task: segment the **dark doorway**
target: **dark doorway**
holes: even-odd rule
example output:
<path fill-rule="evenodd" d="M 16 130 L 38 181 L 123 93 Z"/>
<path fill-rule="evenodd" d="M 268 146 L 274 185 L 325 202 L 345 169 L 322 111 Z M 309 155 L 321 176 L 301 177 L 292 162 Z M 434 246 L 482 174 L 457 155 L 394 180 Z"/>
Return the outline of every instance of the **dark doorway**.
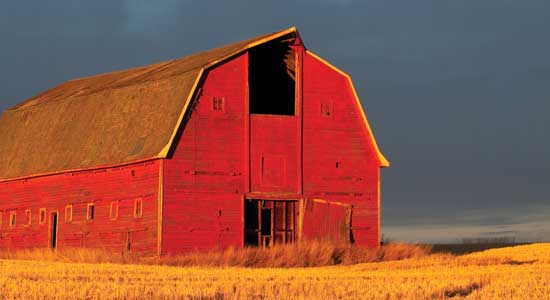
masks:
<path fill-rule="evenodd" d="M 52 212 L 51 215 L 50 234 L 50 248 L 55 249 L 56 249 L 57 245 L 58 222 L 58 213 L 56 212 Z"/>
<path fill-rule="evenodd" d="M 245 245 L 250 246 L 257 246 L 259 243 L 259 236 L 258 231 L 260 227 L 258 221 L 260 220 L 259 215 L 259 201 L 246 199 L 245 202 Z"/>
<path fill-rule="evenodd" d="M 292 200 L 269 200 L 247 199 L 245 202 L 245 245 L 250 246 L 256 246 L 269 247 L 275 244 L 293 243 L 296 238 L 296 201 Z"/>
<path fill-rule="evenodd" d="M 249 88 L 250 110 L 250 114 L 295 115 L 295 97 L 296 51 L 291 47 L 296 39 L 292 37 L 275 40 L 262 45 L 257 46 L 249 50 Z"/>

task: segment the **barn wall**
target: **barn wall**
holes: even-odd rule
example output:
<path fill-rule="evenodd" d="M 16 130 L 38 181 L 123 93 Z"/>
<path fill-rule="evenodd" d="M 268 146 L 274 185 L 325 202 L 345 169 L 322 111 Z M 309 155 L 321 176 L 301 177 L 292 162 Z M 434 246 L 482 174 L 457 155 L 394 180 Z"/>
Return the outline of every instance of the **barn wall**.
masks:
<path fill-rule="evenodd" d="M 283 194 L 281 193 L 296 194 L 300 193 L 300 177 L 301 167 L 299 159 L 300 143 L 299 139 L 300 121 L 299 117 L 293 116 L 265 115 L 251 115 L 250 122 L 250 168 L 251 190 L 253 192 Z"/>
<path fill-rule="evenodd" d="M 245 146 L 248 132 L 247 128 L 247 55 L 243 54 L 218 66 L 207 73 L 200 93 L 170 159 L 164 160 L 164 175 L 163 232 L 162 245 L 163 253 L 174 253 L 196 249 L 204 249 L 243 244 L 243 222 L 241 218 L 243 206 L 242 195 L 248 187 L 245 179 L 248 165 L 247 152 Z M 213 104 L 214 98 L 223 99 L 223 111 L 216 111 Z"/>
<path fill-rule="evenodd" d="M 0 183 L 0 210 L 2 214 L 2 224 L 0 228 L 0 248 L 19 249 L 37 247 L 48 247 L 51 212 L 58 211 L 58 248 L 73 247 L 89 247 L 104 248 L 115 251 L 126 251 L 128 247 L 128 239 L 131 243 L 131 251 L 149 254 L 157 254 L 157 213 L 159 178 L 159 161 L 150 161 L 120 167 L 68 173 Z M 134 217 L 134 201 L 142 198 L 142 217 Z M 88 203 L 94 203 L 95 215 L 93 221 L 86 221 Z M 110 217 L 110 207 L 112 202 L 118 203 L 118 217 L 113 221 Z M 65 207 L 72 204 L 72 221 L 66 221 Z M 46 221 L 43 225 L 39 223 L 40 208 L 46 208 Z M 16 211 L 16 227 L 9 226 L 9 213 Z M 27 225 L 25 210 L 31 210 L 31 223 Z"/>
<path fill-rule="evenodd" d="M 165 198 L 164 207 L 163 250 L 163 254 L 173 254 L 203 250 L 224 249 L 230 246 L 242 246 L 243 242 L 242 216 L 243 204 L 242 196 L 229 193 L 223 193 L 177 192 L 177 198 Z"/>
<path fill-rule="evenodd" d="M 304 194 L 311 196 L 333 201 L 339 201 L 354 205 L 352 220 L 353 237 L 358 245 L 374 246 L 379 244 L 379 213 L 378 192 L 379 166 L 375 148 L 367 137 L 366 130 L 349 81 L 346 77 L 306 52 L 304 59 L 303 126 L 303 160 Z"/>

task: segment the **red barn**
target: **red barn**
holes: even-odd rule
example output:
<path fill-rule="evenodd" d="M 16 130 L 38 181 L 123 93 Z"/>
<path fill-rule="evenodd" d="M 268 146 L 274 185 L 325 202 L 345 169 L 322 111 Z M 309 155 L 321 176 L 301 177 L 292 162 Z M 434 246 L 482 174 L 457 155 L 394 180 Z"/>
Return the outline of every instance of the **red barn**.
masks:
<path fill-rule="evenodd" d="M 6 110 L 0 120 L 0 249 L 17 249 L 35 247 L 100 247 L 117 251 L 130 251 L 158 255 L 196 250 L 251 245 L 269 246 L 273 244 L 316 239 L 348 240 L 362 246 L 378 246 L 380 239 L 380 168 L 390 165 L 379 150 L 349 76 L 305 48 L 295 27 L 286 30 L 170 61 L 137 68 L 68 81 Z"/>

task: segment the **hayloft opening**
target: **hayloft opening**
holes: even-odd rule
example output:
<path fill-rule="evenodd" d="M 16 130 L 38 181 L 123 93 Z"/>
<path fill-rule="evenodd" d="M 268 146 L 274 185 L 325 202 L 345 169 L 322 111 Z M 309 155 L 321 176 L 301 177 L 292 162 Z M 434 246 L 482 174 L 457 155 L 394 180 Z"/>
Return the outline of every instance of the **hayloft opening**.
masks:
<path fill-rule="evenodd" d="M 291 46 L 295 42 L 295 37 L 285 37 L 255 47 L 249 50 L 249 86 L 250 114 L 257 114 L 290 115 L 295 115 L 295 92 L 296 86 L 295 82 L 296 72 L 296 53 Z"/>

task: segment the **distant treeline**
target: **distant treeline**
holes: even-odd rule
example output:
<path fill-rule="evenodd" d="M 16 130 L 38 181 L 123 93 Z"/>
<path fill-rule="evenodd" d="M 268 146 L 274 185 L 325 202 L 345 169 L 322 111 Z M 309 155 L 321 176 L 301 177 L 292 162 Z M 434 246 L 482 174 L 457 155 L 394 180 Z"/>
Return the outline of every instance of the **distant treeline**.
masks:
<path fill-rule="evenodd" d="M 515 244 L 516 242 L 516 237 L 514 236 L 501 236 L 497 237 L 485 237 L 467 238 L 463 238 L 462 241 L 463 244 Z"/>

